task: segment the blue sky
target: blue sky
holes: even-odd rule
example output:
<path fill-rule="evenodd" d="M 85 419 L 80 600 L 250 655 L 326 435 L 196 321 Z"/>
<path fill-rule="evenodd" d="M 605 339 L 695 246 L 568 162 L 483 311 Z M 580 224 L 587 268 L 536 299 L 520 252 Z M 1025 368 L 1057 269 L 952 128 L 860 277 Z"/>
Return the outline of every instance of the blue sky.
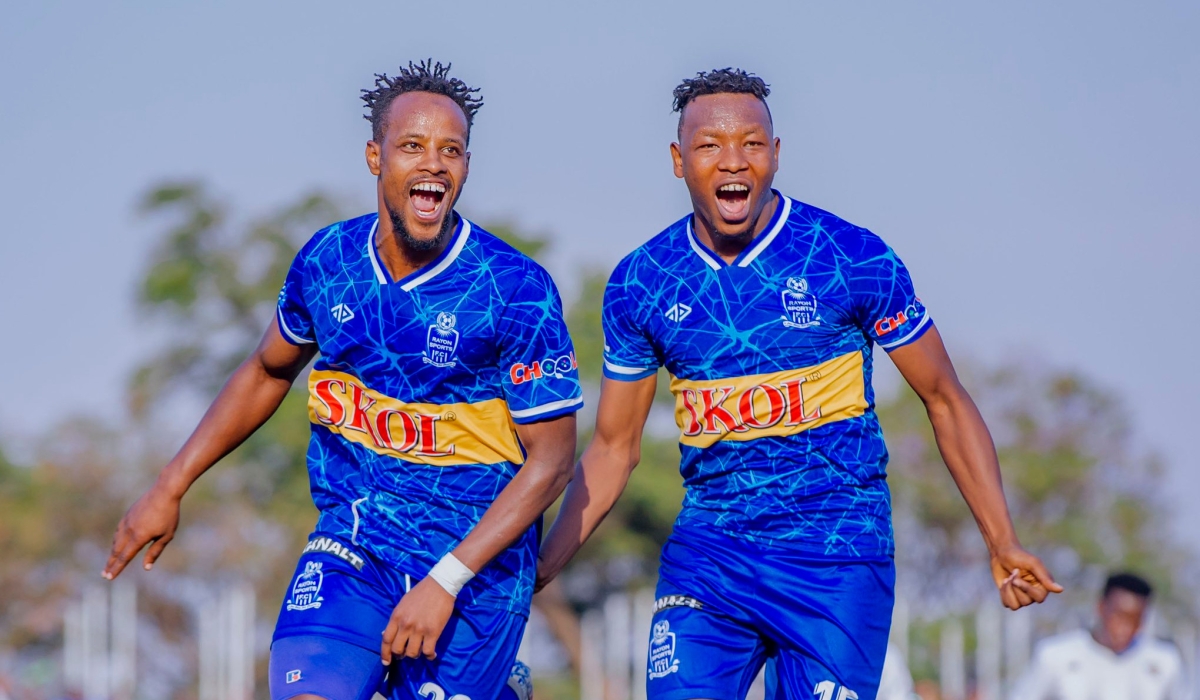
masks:
<path fill-rule="evenodd" d="M 6 9 L 0 32 L 0 189 L 5 217 L 0 272 L 1 361 L 10 368 L 7 401 L 0 403 L 0 435 L 20 436 L 58 419 L 65 404 L 82 411 L 107 411 L 149 342 L 131 299 L 155 231 L 132 214 L 138 193 L 162 178 L 200 177 L 251 214 L 313 188 L 325 188 L 367 205 L 374 189 L 361 155 L 368 132 L 357 95 L 374 73 L 426 55 L 454 62 L 456 73 L 485 90 L 473 142 L 472 172 L 461 207 L 478 219 L 506 218 L 554 236 L 554 269 L 566 290 L 579 263 L 604 268 L 687 210 L 686 192 L 671 174 L 667 146 L 675 133 L 669 93 L 679 79 L 702 69 L 736 64 L 765 76 L 783 149 L 778 188 L 882 234 L 905 259 L 954 354 L 990 363 L 1017 356 L 1084 372 L 1114 392 L 1129 406 L 1141 443 L 1165 454 L 1180 512 L 1177 529 L 1200 549 L 1200 510 L 1188 506 L 1200 487 L 1194 444 L 1200 378 L 1191 354 L 1200 339 L 1196 264 L 1200 226 L 1200 6 L 1188 2 L 828 3 L 613 2 L 599 3 L 354 3 L 22 3 Z"/>

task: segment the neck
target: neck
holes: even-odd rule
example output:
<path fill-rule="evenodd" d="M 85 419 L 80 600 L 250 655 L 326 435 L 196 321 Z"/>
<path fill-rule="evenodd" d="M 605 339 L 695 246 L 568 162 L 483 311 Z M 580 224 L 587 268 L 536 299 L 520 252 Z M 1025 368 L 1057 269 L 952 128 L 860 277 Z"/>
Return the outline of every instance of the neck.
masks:
<path fill-rule="evenodd" d="M 727 263 L 731 263 L 750 245 L 758 238 L 767 227 L 779 205 L 779 195 L 772 191 L 770 199 L 762 208 L 756 217 L 751 228 L 744 233 L 736 236 L 724 235 L 715 233 L 715 227 L 694 207 L 693 225 L 697 237 Z"/>
<path fill-rule="evenodd" d="M 388 272 L 392 280 L 399 280 L 428 265 L 444 251 L 453 236 L 448 234 L 433 248 L 426 250 L 416 250 L 407 245 L 396 230 L 386 210 L 382 210 L 380 214 L 374 242 L 381 261 Z M 450 224 L 448 231 L 452 232 L 457 225 L 458 215 L 452 210 L 448 215 Z"/>

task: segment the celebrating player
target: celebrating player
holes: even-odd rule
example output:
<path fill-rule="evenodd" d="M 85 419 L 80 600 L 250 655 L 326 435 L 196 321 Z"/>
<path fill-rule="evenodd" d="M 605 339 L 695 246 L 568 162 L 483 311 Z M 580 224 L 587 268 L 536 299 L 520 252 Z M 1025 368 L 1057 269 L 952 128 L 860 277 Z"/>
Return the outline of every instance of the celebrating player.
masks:
<path fill-rule="evenodd" d="M 721 69 L 682 82 L 674 92 L 679 142 L 671 145 L 675 175 L 686 180 L 694 210 L 621 261 L 608 282 L 604 300 L 605 372 L 595 431 L 540 554 L 539 586 L 553 578 L 610 511 L 638 461 L 641 435 L 655 392 L 658 366 L 670 372 L 687 497 L 662 555 L 647 671 L 650 700 L 740 700 L 768 655 L 776 659 L 781 698 L 875 698 L 884 659 L 894 595 L 893 542 L 885 467 L 887 458 L 871 387 L 872 345 L 881 345 L 925 404 L 942 456 L 980 526 L 1003 603 L 1014 610 L 1061 590 L 1037 558 L 1020 547 L 1006 507 L 994 445 L 977 409 L 959 382 L 936 329 L 900 260 L 877 235 L 771 189 L 781 149 L 765 99 L 770 91 L 762 80 L 741 70 Z"/>
<path fill-rule="evenodd" d="M 299 372 L 319 354 L 308 380 L 312 437 L 307 458 L 312 494 L 320 515 L 286 594 L 274 635 L 269 672 L 272 698 L 355 700 L 380 692 L 392 698 L 497 698 L 507 685 L 528 614 L 534 581 L 538 519 L 569 481 L 575 446 L 575 413 L 583 404 L 575 362 L 556 287 L 542 267 L 453 211 L 468 175 L 470 127 L 481 102 L 473 89 L 448 75 L 449 67 L 425 62 L 378 79 L 364 95 L 373 132 L 365 156 L 377 184 L 378 212 L 337 223 L 317 233 L 299 252 L 283 284 L 276 313 L 257 350 L 234 373 L 186 444 L 119 524 L 104 576 L 114 578 L 147 543 L 144 567 L 150 570 L 177 528 L 181 498 L 195 479 L 254 432 L 276 410 Z"/>

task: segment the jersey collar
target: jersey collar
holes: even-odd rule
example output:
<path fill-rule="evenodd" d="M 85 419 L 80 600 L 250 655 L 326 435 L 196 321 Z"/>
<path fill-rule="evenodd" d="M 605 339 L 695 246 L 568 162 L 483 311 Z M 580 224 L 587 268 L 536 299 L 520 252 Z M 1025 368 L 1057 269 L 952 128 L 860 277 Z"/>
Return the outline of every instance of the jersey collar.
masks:
<path fill-rule="evenodd" d="M 765 233 L 761 235 L 737 257 L 731 265 L 744 268 L 749 266 L 771 243 L 778 236 L 791 212 L 792 200 L 777 191 L 773 190 L 780 200 Z M 686 230 L 689 244 L 693 251 L 711 268 L 715 270 L 720 270 L 728 266 L 723 260 L 700 241 L 695 235 L 692 227 L 694 215 L 687 217 Z"/>
<path fill-rule="evenodd" d="M 449 243 L 439 256 L 427 266 L 414 271 L 400 280 L 395 281 L 403 291 L 407 292 L 435 277 L 452 264 L 458 257 L 465 245 L 472 229 L 470 222 L 460 215 L 458 224 Z M 378 225 L 378 217 L 368 233 L 366 244 L 367 250 L 377 281 L 381 286 L 391 283 L 389 274 L 381 263 L 375 244 L 375 236 Z"/>

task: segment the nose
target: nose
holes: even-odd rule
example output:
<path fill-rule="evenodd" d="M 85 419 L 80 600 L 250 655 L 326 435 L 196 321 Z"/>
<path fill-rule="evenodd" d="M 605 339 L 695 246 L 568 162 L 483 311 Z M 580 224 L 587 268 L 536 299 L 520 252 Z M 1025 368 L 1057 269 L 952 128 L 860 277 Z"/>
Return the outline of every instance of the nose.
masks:
<path fill-rule="evenodd" d="M 447 167 L 441 150 L 437 148 L 427 148 L 423 153 L 417 164 L 417 169 L 423 172 L 436 175 L 447 171 Z"/>
<path fill-rule="evenodd" d="M 747 170 L 749 166 L 749 162 L 740 146 L 736 145 L 731 145 L 721 149 L 720 156 L 717 165 L 719 170 L 723 172 L 736 173 Z"/>

